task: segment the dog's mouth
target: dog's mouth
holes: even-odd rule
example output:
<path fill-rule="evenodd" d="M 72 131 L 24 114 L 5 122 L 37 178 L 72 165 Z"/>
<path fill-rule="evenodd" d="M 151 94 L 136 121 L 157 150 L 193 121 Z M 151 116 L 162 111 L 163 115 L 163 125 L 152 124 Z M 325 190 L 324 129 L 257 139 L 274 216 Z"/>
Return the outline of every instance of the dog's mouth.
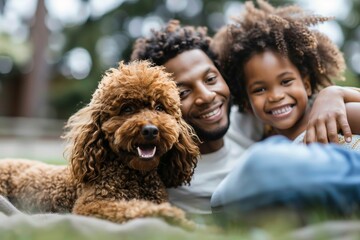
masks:
<path fill-rule="evenodd" d="M 154 145 L 141 145 L 137 147 L 137 151 L 140 158 L 149 159 L 154 157 L 156 152 L 156 146 Z"/>

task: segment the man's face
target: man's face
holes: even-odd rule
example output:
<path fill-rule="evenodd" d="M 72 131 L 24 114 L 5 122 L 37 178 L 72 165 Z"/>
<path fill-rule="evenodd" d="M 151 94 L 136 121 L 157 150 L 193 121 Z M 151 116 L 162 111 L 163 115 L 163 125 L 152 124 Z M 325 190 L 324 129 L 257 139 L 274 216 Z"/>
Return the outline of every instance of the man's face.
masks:
<path fill-rule="evenodd" d="M 181 108 L 184 120 L 190 124 L 195 130 L 200 139 L 204 141 L 210 141 L 219 139 L 223 137 L 227 131 L 229 126 L 229 121 L 230 91 L 225 81 L 209 57 L 201 50 L 194 49 L 184 52 L 171 59 L 164 64 L 167 71 L 173 73 L 178 87 L 182 105 Z"/>

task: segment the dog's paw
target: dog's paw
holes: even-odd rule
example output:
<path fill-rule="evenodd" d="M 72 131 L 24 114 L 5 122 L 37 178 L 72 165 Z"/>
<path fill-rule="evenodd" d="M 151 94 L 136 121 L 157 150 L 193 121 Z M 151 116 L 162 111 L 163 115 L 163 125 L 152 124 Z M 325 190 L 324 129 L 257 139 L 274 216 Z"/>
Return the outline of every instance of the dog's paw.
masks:
<path fill-rule="evenodd" d="M 170 224 L 178 226 L 190 231 L 193 231 L 197 229 L 197 224 L 191 220 L 187 219 L 186 215 L 184 211 L 176 207 L 172 206 L 168 203 L 162 203 L 161 205 L 160 203 L 157 213 L 155 214 L 157 218 L 158 217 L 162 218 Z"/>

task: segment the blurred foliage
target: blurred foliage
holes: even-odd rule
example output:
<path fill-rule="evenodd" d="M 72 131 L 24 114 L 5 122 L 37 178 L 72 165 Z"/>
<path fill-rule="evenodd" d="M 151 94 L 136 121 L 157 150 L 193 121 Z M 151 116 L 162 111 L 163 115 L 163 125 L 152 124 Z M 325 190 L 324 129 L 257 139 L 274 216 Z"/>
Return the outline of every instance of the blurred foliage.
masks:
<path fill-rule="evenodd" d="M 116 66 L 118 61 L 124 60 L 128 61 L 135 40 L 137 36 L 131 35 L 131 31 L 139 29 L 130 29 L 136 19 L 143 20 L 142 25 L 134 25 L 134 28 L 141 28 L 152 17 L 159 19 L 162 24 L 173 18 L 179 19 L 184 24 L 199 26 L 208 26 L 209 33 L 212 34 L 225 23 L 225 8 L 230 4 L 238 4 L 245 1 L 217 0 L 188 0 L 187 3 L 191 5 L 180 11 L 170 11 L 166 4 L 172 3 L 178 6 L 182 1 L 160 0 L 149 1 L 143 0 L 128 0 L 98 18 L 89 16 L 83 23 L 65 25 L 60 32 L 50 33 L 50 39 L 64 39 L 60 49 L 55 51 L 49 47 L 48 54 L 53 59 L 48 63 L 47 70 L 48 92 L 45 99 L 47 108 L 45 116 L 53 118 L 67 118 L 90 100 L 92 94 L 106 69 Z M 23 92 L 18 89 L 22 86 L 22 81 L 28 70 L 24 66 L 24 59 L 28 61 L 32 48 L 26 43 L 20 45 L 14 41 L 9 45 L 10 40 L 0 32 L 0 56 L 8 56 L 13 59 L 15 65 L 9 73 L 4 74 L 0 73 L 0 115 L 16 115 L 17 100 Z M 85 79 L 78 80 L 68 74 L 64 74 L 64 66 L 69 53 L 76 48 L 85 49 L 89 54 L 91 61 L 91 68 Z M 360 35 L 356 28 L 359 22 L 360 1 L 352 0 L 353 6 L 348 18 L 339 22 L 344 34 L 345 42 L 343 48 L 349 42 L 357 42 Z M 349 68 L 346 74 L 347 81 L 338 83 L 343 85 L 360 86 L 359 77 Z M 112 51 L 109 45 L 104 51 L 100 43 L 103 39 L 112 39 L 115 44 Z M 270 2 L 274 5 L 293 3 L 296 1 L 277 0 Z M 102 55 L 106 51 L 110 51 L 110 57 L 106 62 Z M 191 15 L 187 10 L 195 9 L 201 7 L 196 14 Z M 80 0 L 84 5 L 89 4 L 90 0 Z M 351 52 L 351 46 L 346 50 Z M 28 25 L 31 26 L 31 20 Z M 0 66 L 2 60 L 0 57 Z"/>
<path fill-rule="evenodd" d="M 96 44 L 100 36 L 122 34 L 128 37 L 127 46 L 122 53 L 118 52 L 117 61 L 128 61 L 132 50 L 132 46 L 136 38 L 130 36 L 128 32 L 128 27 L 129 21 L 133 18 L 140 16 L 144 17 L 154 15 L 158 16 L 165 22 L 173 18 L 179 19 L 184 24 L 189 24 L 199 26 L 207 26 L 207 16 L 213 12 L 217 11 L 221 12 L 226 0 L 210 0 L 204 1 L 203 10 L 197 15 L 191 18 L 186 17 L 179 13 L 172 13 L 167 10 L 165 5 L 165 1 L 160 0 L 154 1 L 127 1 L 117 8 L 98 19 L 90 19 L 83 25 L 65 29 L 65 33 L 68 39 L 67 44 L 64 49 L 64 52 L 71 50 L 75 46 L 84 48 L 90 53 L 92 61 L 92 69 L 86 81 L 79 81 L 64 85 L 64 81 L 70 82 L 59 75 L 51 89 L 50 102 L 58 111 L 60 117 L 66 117 L 80 107 L 79 102 L 85 103 L 89 101 L 91 94 L 95 89 L 103 73 L 107 68 L 116 66 L 117 62 L 110 66 L 103 66 L 99 60 L 100 59 L 96 52 Z M 210 34 L 214 32 L 209 29 Z"/>

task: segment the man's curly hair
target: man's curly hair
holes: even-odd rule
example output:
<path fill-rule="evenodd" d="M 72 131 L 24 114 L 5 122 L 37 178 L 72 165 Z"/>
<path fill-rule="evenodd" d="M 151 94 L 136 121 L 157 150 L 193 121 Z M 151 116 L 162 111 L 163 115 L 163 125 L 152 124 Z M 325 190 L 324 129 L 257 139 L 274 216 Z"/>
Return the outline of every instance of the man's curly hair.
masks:
<path fill-rule="evenodd" d="M 331 78 L 343 79 L 341 75 L 345 68 L 344 58 L 342 54 L 334 43 L 325 35 L 313 29 L 310 29 L 311 26 L 330 20 L 330 17 L 324 17 L 305 12 L 301 7 L 294 5 L 275 8 L 267 2 L 263 0 L 257 0 L 258 9 L 253 2 L 246 2 L 245 6 L 245 10 L 241 16 L 234 19 L 235 23 L 228 26 L 226 31 L 219 31 L 214 37 L 218 42 L 216 43 L 217 51 L 221 52 L 222 56 L 220 60 L 223 74 L 232 92 L 235 104 L 239 105 L 240 109 L 242 110 L 249 105 L 245 86 L 244 75 L 244 66 L 249 59 L 255 54 L 270 50 L 277 52 L 288 58 L 298 69 L 302 77 L 309 76 L 313 95 L 318 92 L 322 88 L 333 84 Z"/>
<path fill-rule="evenodd" d="M 215 55 L 209 47 L 212 39 L 207 34 L 207 28 L 205 27 L 182 26 L 178 20 L 173 19 L 168 22 L 166 26 L 159 30 L 152 30 L 151 34 L 150 36 L 137 39 L 133 47 L 133 51 L 131 55 L 131 60 L 144 60 L 146 59 L 151 61 L 156 65 L 162 65 L 179 54 L 188 50 L 199 49 L 203 51 L 209 58 L 215 62 Z"/>

